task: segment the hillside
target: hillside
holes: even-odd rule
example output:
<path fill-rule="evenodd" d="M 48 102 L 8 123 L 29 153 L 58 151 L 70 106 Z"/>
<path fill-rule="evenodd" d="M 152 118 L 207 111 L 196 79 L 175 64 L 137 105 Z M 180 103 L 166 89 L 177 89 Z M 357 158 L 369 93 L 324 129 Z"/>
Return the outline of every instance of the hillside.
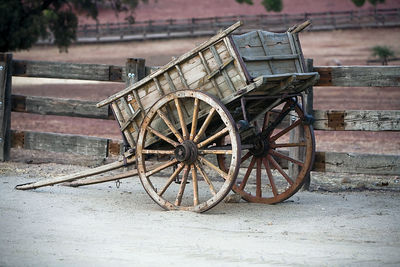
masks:
<path fill-rule="evenodd" d="M 261 4 L 261 0 L 253 0 L 254 5 L 239 4 L 234 0 L 148 0 L 147 4 L 140 3 L 135 12 L 135 17 L 137 21 L 150 20 L 168 19 L 213 17 L 218 16 L 245 15 L 272 14 L 277 14 L 273 12 L 267 12 Z M 325 0 L 320 1 L 310 0 L 283 0 L 284 8 L 282 12 L 287 14 L 336 11 L 355 10 L 360 10 L 349 0 L 337 0 L 333 1 Z M 99 15 L 99 21 L 104 23 L 107 22 L 124 22 L 125 14 L 121 14 L 116 18 L 114 12 L 106 9 L 101 9 Z M 400 1 L 396 0 L 386 0 L 385 4 L 379 4 L 377 8 L 400 8 Z M 82 15 L 79 21 L 80 24 L 91 23 L 95 23 L 95 21 Z M 361 8 L 368 9 L 373 7 L 368 3 Z"/>

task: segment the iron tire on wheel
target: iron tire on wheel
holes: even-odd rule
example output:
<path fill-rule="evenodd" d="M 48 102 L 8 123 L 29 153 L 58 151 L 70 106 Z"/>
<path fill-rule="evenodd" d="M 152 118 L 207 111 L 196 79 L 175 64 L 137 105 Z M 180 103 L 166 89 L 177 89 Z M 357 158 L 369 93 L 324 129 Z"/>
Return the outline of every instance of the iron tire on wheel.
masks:
<path fill-rule="evenodd" d="M 183 90 L 168 94 L 160 98 L 148 111 L 141 124 L 137 142 L 136 153 L 138 173 L 142 184 L 149 196 L 159 205 L 168 210 L 186 210 L 198 212 L 203 212 L 217 205 L 230 191 L 236 179 L 240 164 L 240 139 L 233 119 L 226 107 L 218 100 L 209 94 L 195 90 Z M 230 163 L 223 171 L 206 158 L 214 157 L 220 153 L 228 155 Z M 228 136 L 232 142 L 231 147 L 221 150 L 213 149 L 215 140 L 223 136 Z M 149 165 L 148 157 L 170 157 L 166 162 L 153 166 Z M 168 178 L 164 179 L 154 176 L 162 171 L 167 172 Z M 223 129 L 215 132 L 207 131 L 219 123 Z M 217 176 L 218 182 L 211 178 L 213 174 Z"/>

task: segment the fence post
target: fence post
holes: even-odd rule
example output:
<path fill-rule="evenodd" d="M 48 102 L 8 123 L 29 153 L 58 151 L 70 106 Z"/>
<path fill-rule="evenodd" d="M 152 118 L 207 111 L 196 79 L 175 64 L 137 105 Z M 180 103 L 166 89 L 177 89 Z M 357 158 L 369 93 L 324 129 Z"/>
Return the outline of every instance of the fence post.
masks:
<path fill-rule="evenodd" d="M 127 74 L 126 81 L 126 86 L 129 86 L 145 77 L 145 59 L 141 58 L 128 58 L 126 62 L 126 76 Z"/>
<path fill-rule="evenodd" d="M 12 53 L 0 53 L 0 161 L 6 161 L 9 159 L 11 139 L 10 133 L 11 115 L 11 96 L 12 68 Z"/>
<path fill-rule="evenodd" d="M 312 86 L 307 89 L 306 97 L 305 95 L 304 103 L 305 107 L 303 107 L 307 115 L 313 115 L 314 111 L 313 110 L 313 88 Z M 309 191 L 310 187 L 311 178 L 309 173 L 305 178 L 305 180 L 302 190 L 306 190 Z M 306 71 L 308 72 L 312 72 L 313 70 L 313 59 L 306 59 Z"/>
<path fill-rule="evenodd" d="M 127 58 L 126 65 L 126 87 L 128 87 L 142 79 L 146 76 L 145 71 L 145 59 L 141 58 Z M 121 136 L 123 136 L 124 148 L 125 152 L 129 145 L 124 135 Z"/>

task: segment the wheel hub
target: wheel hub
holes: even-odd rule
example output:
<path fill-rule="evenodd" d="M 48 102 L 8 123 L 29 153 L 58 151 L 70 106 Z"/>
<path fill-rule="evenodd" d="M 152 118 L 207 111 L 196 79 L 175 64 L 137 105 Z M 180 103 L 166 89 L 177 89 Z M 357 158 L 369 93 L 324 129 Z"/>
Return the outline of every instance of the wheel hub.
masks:
<path fill-rule="evenodd" d="M 193 141 L 189 140 L 185 140 L 184 142 L 176 147 L 174 153 L 175 157 L 179 162 L 183 162 L 187 164 L 192 164 L 196 161 L 198 154 L 198 150 L 196 145 Z"/>
<path fill-rule="evenodd" d="M 263 157 L 267 155 L 270 147 L 267 139 L 264 139 L 259 135 L 255 137 L 253 141 L 253 148 L 250 149 L 250 151 L 254 156 L 259 157 Z"/>

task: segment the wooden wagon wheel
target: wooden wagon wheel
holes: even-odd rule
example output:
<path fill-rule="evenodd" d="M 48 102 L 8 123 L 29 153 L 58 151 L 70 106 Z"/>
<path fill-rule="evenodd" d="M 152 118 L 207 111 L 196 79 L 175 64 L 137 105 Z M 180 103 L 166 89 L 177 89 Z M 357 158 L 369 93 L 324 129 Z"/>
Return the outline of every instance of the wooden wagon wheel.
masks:
<path fill-rule="evenodd" d="M 233 185 L 233 190 L 240 195 L 244 199 L 250 202 L 273 204 L 281 202 L 287 199 L 297 192 L 303 184 L 310 170 L 314 159 L 315 143 L 313 130 L 312 126 L 308 123 L 300 106 L 292 99 L 285 99 L 282 103 L 265 113 L 262 124 L 259 128 L 259 132 L 252 141 L 252 148 L 247 151 L 241 159 L 241 168 L 247 169 L 242 179 L 239 175 L 237 184 Z M 217 155 L 220 168 L 225 170 L 225 160 L 223 155 Z"/>
<path fill-rule="evenodd" d="M 200 91 L 190 90 L 182 90 L 165 95 L 154 104 L 147 113 L 141 125 L 138 137 L 136 154 L 138 171 L 141 182 L 146 191 L 154 201 L 162 207 L 169 210 L 188 210 L 198 212 L 203 212 L 213 207 L 221 201 L 231 189 L 237 176 L 241 151 L 239 138 L 234 121 L 227 109 L 222 103 L 210 95 Z M 214 145 L 216 140 L 222 136 L 228 136 L 232 142 L 231 146 L 217 149 Z M 212 162 L 217 154 L 227 155 L 226 169 L 222 170 Z M 159 159 L 166 158 L 165 162 L 152 166 L 146 160 L 152 156 Z"/>

